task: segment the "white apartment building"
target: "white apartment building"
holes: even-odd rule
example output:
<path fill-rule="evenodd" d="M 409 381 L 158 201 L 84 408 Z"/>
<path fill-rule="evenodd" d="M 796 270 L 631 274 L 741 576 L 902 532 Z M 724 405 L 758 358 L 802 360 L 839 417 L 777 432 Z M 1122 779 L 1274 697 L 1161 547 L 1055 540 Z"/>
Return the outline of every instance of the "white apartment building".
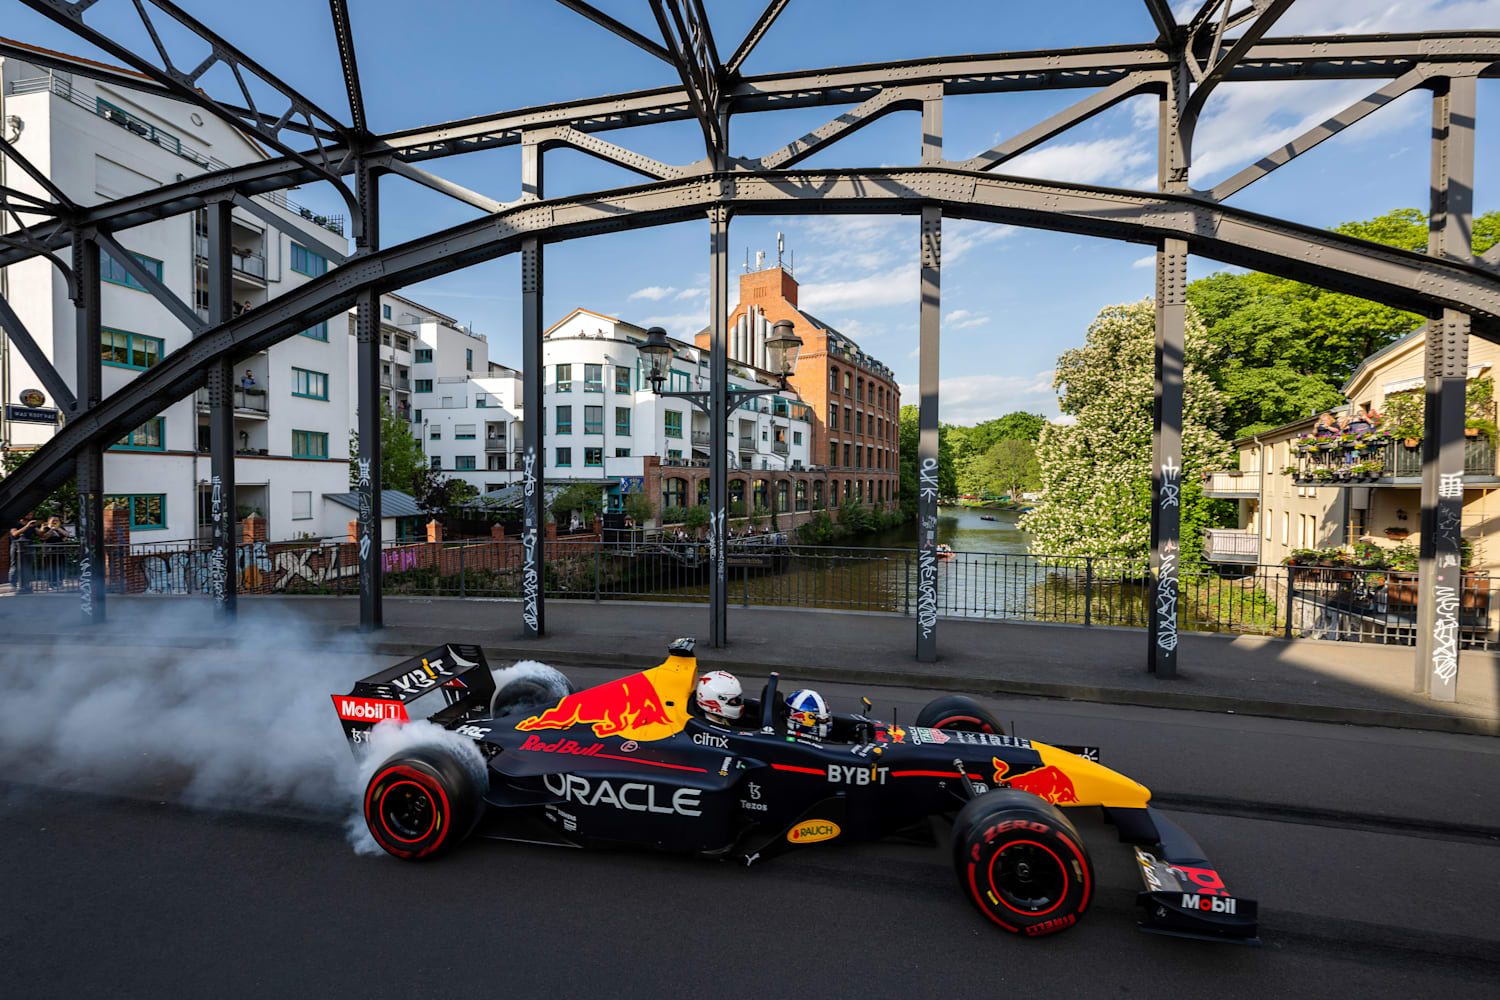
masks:
<path fill-rule="evenodd" d="M 74 200 L 88 206 L 224 167 L 266 158 L 266 152 L 238 130 L 185 104 L 11 59 L 0 59 L 0 122 L 18 150 Z M 323 323 L 237 365 L 235 407 L 237 505 L 265 515 L 271 540 L 317 533 L 322 494 L 346 491 L 349 397 L 345 346 Z M 171 405 L 105 454 L 106 494 L 131 511 L 131 531 L 138 541 L 195 539 L 207 518 L 208 473 L 206 394 Z M 281 223 L 273 227 L 236 208 L 233 233 L 233 298 L 237 307 L 252 308 L 324 273 L 332 263 L 312 248 L 317 242 L 345 248 L 341 219 L 318 217 L 276 192 L 256 197 Z M 103 389 L 111 393 L 188 342 L 192 334 L 117 264 L 102 253 Z M 189 213 L 122 231 L 116 238 L 180 298 L 206 318 L 206 220 L 202 213 Z M 75 378 L 75 312 L 60 273 L 45 260 L 33 259 L 5 269 L 3 293 L 69 385 Z M 0 345 L 0 394 L 7 405 L 41 384 L 10 344 Z M 6 448 L 39 446 L 53 434 L 53 425 L 3 421 L 0 438 Z M 0 179 L 11 186 L 44 195 L 28 176 L 11 166 Z"/>

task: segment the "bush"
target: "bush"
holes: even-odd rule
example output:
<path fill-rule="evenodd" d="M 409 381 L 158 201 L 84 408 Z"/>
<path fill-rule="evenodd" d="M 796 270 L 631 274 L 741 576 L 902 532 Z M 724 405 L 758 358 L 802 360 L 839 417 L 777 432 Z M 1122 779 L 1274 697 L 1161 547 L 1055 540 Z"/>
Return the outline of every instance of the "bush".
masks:
<path fill-rule="evenodd" d="M 691 532 L 695 532 L 707 527 L 710 520 L 710 511 L 707 504 L 698 504 L 686 509 L 683 519 L 685 527 Z"/>

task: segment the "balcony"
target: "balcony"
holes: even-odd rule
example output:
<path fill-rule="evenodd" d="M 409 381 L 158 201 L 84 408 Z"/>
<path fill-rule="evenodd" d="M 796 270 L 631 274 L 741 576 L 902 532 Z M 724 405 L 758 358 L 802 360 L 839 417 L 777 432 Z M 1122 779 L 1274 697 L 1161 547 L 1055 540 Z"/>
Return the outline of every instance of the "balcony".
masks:
<path fill-rule="evenodd" d="M 1409 447 L 1402 441 L 1382 438 L 1360 446 L 1326 442 L 1309 445 L 1295 455 L 1292 477 L 1295 484 L 1304 486 L 1419 485 L 1422 473 L 1422 446 Z M 1464 474 L 1467 479 L 1495 480 L 1496 476 L 1496 448 L 1488 437 L 1479 432 L 1464 438 Z"/>
<path fill-rule="evenodd" d="M 1211 562 L 1249 564 L 1259 563 L 1260 547 L 1259 534 L 1243 529 L 1223 529 L 1205 528 L 1203 543 L 1204 558 Z"/>
<path fill-rule="evenodd" d="M 756 450 L 754 436 L 749 436 L 741 435 L 738 440 L 738 450 L 742 452 L 753 452 Z"/>
<path fill-rule="evenodd" d="M 706 448 L 710 446 L 710 432 L 693 430 L 691 440 L 694 447 Z"/>
<path fill-rule="evenodd" d="M 265 257 L 257 253 L 244 253 L 232 252 L 231 257 L 231 267 L 234 272 L 246 276 L 262 281 L 266 280 L 266 262 Z"/>
<path fill-rule="evenodd" d="M 264 418 L 268 416 L 268 394 L 264 388 L 245 389 L 237 386 L 232 389 L 233 406 L 237 416 L 247 416 Z M 198 408 L 204 410 L 209 409 L 210 401 L 207 389 L 199 389 L 196 396 Z"/>
<path fill-rule="evenodd" d="M 772 453 L 778 455 L 789 455 L 789 446 L 788 442 L 782 441 L 774 441 L 772 444 Z"/>
<path fill-rule="evenodd" d="M 485 453 L 505 453 L 509 450 L 505 438 L 503 437 L 487 437 L 485 440 Z"/>
<path fill-rule="evenodd" d="M 1260 488 L 1260 471 L 1223 470 L 1207 473 L 1204 477 L 1203 490 L 1207 497 L 1218 499 L 1258 499 Z"/>

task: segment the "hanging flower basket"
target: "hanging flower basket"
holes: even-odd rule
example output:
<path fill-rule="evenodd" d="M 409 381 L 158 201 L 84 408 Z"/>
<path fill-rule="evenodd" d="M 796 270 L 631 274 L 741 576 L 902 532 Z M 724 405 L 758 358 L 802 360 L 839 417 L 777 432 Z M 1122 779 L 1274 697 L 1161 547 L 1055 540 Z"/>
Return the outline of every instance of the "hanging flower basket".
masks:
<path fill-rule="evenodd" d="M 1405 540 L 1409 535 L 1409 530 L 1404 528 L 1394 527 L 1392 528 L 1387 528 L 1383 531 L 1387 537 L 1396 540 Z"/>
<path fill-rule="evenodd" d="M 1466 437 L 1471 438 L 1478 437 L 1480 432 L 1478 427 L 1466 427 L 1464 433 Z"/>
<path fill-rule="evenodd" d="M 1330 441 L 1323 441 L 1318 443 L 1317 449 L 1321 451 L 1331 451 L 1335 446 L 1334 442 Z"/>
<path fill-rule="evenodd" d="M 1414 449 L 1418 447 L 1420 443 L 1420 440 L 1415 438 L 1406 438 L 1403 442 L 1404 446 L 1410 449 Z"/>

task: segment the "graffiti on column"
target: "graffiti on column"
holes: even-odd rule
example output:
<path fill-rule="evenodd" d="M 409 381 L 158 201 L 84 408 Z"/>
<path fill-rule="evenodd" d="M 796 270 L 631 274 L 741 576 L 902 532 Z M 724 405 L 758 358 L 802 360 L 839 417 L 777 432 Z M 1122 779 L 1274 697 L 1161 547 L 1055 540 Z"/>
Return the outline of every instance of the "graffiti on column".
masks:
<path fill-rule="evenodd" d="M 1458 660 L 1458 624 L 1457 615 L 1459 604 L 1457 588 L 1439 583 L 1435 588 L 1436 621 L 1434 626 L 1432 659 L 1434 676 L 1444 685 L 1452 683 L 1457 674 Z"/>
<path fill-rule="evenodd" d="M 359 558 L 362 564 L 367 559 L 372 545 L 373 526 L 372 522 L 371 459 L 359 458 L 358 463 L 357 487 L 359 494 Z"/>
<path fill-rule="evenodd" d="M 528 445 L 523 459 L 524 467 L 523 475 L 525 504 L 525 525 L 522 537 L 524 567 L 523 572 L 523 620 L 528 629 L 536 631 L 539 624 L 539 575 L 536 556 L 536 549 L 539 527 L 534 512 L 533 502 L 536 492 L 536 450 Z"/>
<path fill-rule="evenodd" d="M 920 472 L 919 495 L 919 500 L 936 503 L 938 498 L 938 461 L 934 458 L 924 458 Z"/>
<path fill-rule="evenodd" d="M 1433 675 L 1442 686 L 1454 683 L 1458 668 L 1459 615 L 1460 602 L 1459 587 L 1454 585 L 1454 577 L 1461 573 L 1461 516 L 1454 502 L 1440 502 L 1437 506 L 1434 544 L 1436 549 L 1436 571 L 1432 656 Z M 1440 475 L 1438 493 L 1440 501 L 1462 500 L 1462 473 Z"/>
<path fill-rule="evenodd" d="M 938 604 L 936 547 L 937 517 L 933 514 L 924 514 L 919 525 L 918 585 L 917 617 L 922 638 L 930 638 L 935 630 Z M 923 504 L 936 504 L 938 497 L 938 460 L 928 457 L 922 459 L 919 474 L 919 502 Z"/>
<path fill-rule="evenodd" d="M 211 595 L 216 606 L 223 607 L 225 603 L 226 569 L 223 548 L 226 541 L 227 526 L 224 521 L 222 477 L 214 474 L 211 478 L 211 512 L 215 544 L 211 550 L 209 569 L 209 584 Z"/>
<path fill-rule="evenodd" d="M 80 556 L 79 575 L 81 612 L 86 619 L 92 619 L 94 609 L 92 597 L 92 535 L 89 516 L 92 509 L 93 498 L 92 494 L 79 494 L 79 524 Z"/>
<path fill-rule="evenodd" d="M 1159 508 L 1180 507 L 1180 479 L 1181 467 L 1169 456 L 1161 467 L 1162 482 Z"/>
<path fill-rule="evenodd" d="M 1157 579 L 1156 597 L 1157 625 L 1157 646 L 1166 651 L 1174 651 L 1178 643 L 1177 612 L 1178 603 L 1177 572 L 1177 542 L 1169 538 L 1162 546 L 1162 553 Z"/>
<path fill-rule="evenodd" d="M 709 557 L 715 568 L 715 572 L 720 583 L 723 584 L 726 578 L 726 572 L 725 561 L 719 548 L 720 527 L 725 524 L 725 510 L 722 506 L 716 511 L 710 510 L 709 515 L 710 519 L 708 540 L 709 546 Z"/>

